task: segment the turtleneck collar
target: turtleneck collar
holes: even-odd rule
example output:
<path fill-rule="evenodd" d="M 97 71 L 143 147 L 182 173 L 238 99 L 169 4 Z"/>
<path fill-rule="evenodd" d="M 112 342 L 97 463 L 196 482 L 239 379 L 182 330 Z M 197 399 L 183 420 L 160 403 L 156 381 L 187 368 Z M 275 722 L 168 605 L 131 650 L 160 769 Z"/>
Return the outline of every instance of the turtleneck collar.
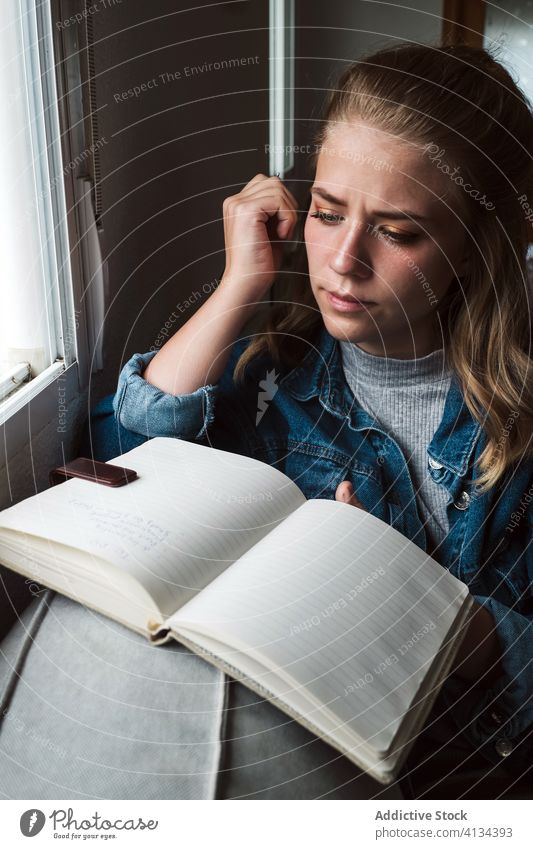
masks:
<path fill-rule="evenodd" d="M 367 353 L 355 343 L 339 341 L 344 369 L 349 374 L 357 377 L 358 383 L 375 384 L 391 384 L 398 385 L 415 384 L 446 379 L 451 375 L 451 369 L 446 362 L 444 348 L 441 348 L 422 357 L 408 359 L 394 358 L 386 356 L 379 356 Z"/>

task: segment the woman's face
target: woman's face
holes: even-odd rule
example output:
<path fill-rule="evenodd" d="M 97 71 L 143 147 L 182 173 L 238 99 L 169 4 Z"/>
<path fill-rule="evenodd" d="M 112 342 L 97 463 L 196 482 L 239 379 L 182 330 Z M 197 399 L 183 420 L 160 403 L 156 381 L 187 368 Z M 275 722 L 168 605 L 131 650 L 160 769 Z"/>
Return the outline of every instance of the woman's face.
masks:
<path fill-rule="evenodd" d="M 466 271 L 465 232 L 459 216 L 452 211 L 453 185 L 448 177 L 425 157 L 421 148 L 414 148 L 371 127 L 356 124 L 331 127 L 319 156 L 305 232 L 311 286 L 328 332 L 336 338 L 354 342 L 368 353 L 397 358 L 422 357 L 443 345 L 436 313 L 438 306 L 454 279 Z M 370 302 L 364 307 L 358 306 L 354 299 Z"/>

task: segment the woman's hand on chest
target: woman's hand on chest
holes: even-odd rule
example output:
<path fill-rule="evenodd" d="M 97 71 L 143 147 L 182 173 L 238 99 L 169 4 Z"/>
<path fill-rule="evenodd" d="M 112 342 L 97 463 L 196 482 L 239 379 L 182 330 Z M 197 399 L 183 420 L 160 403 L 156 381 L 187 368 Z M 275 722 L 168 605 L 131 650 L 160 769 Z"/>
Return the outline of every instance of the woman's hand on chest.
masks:
<path fill-rule="evenodd" d="M 354 492 L 352 483 L 347 480 L 343 480 L 337 487 L 335 495 L 335 500 L 345 502 L 368 512 L 368 511 L 357 497 Z"/>

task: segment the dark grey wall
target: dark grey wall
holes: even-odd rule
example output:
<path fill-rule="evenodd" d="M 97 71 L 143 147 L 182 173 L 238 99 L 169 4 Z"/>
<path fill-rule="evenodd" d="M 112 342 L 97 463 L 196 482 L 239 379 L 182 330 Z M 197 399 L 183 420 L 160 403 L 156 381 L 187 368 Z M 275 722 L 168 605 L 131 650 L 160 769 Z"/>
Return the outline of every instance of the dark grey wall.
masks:
<path fill-rule="evenodd" d="M 185 321 L 202 302 L 192 293 L 204 290 L 224 270 L 222 208 L 223 198 L 240 190 L 254 174 L 267 168 L 265 148 L 268 138 L 268 0 L 206 4 L 196 1 L 160 0 L 155 4 L 137 0 L 125 0 L 93 16 L 99 136 L 106 139 L 101 149 L 103 207 L 102 251 L 108 264 L 108 307 L 104 337 L 105 370 L 93 379 L 93 399 L 114 390 L 121 365 L 133 352 L 149 350 L 171 313 L 193 295 L 194 303 L 179 313 Z M 197 73 L 186 68 L 218 62 L 223 66 Z M 137 95 L 125 94 L 136 85 L 143 90 Z M 235 59 L 247 61 L 235 67 Z"/>

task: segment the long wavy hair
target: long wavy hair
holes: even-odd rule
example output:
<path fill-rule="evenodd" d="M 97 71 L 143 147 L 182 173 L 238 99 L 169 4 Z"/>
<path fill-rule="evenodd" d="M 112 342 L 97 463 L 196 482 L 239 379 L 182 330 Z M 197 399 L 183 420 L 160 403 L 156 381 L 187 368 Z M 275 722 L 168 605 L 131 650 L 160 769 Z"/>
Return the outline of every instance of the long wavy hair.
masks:
<path fill-rule="evenodd" d="M 457 376 L 466 403 L 473 417 L 482 425 L 488 440 L 478 460 L 477 488 L 480 494 L 492 488 L 514 462 L 532 456 L 533 406 L 532 351 L 532 287 L 527 272 L 526 257 L 532 233 L 528 220 L 533 204 L 533 114 L 531 105 L 504 66 L 488 50 L 461 45 L 427 45 L 405 42 L 368 55 L 346 67 L 328 96 L 324 116 L 318 124 L 309 172 L 314 173 L 320 148 L 325 142 L 330 125 L 357 119 L 406 142 L 439 151 L 439 168 L 449 174 L 459 171 L 464 182 L 463 188 L 450 178 L 450 204 L 465 226 L 472 249 L 468 273 L 455 278 L 437 307 L 447 360 Z M 296 366 L 324 324 L 309 283 L 306 253 L 303 238 L 304 210 L 293 238 L 299 243 L 290 265 L 279 274 L 273 290 L 273 303 L 235 367 L 234 380 L 240 381 L 251 358 L 266 352 L 280 366 Z"/>

